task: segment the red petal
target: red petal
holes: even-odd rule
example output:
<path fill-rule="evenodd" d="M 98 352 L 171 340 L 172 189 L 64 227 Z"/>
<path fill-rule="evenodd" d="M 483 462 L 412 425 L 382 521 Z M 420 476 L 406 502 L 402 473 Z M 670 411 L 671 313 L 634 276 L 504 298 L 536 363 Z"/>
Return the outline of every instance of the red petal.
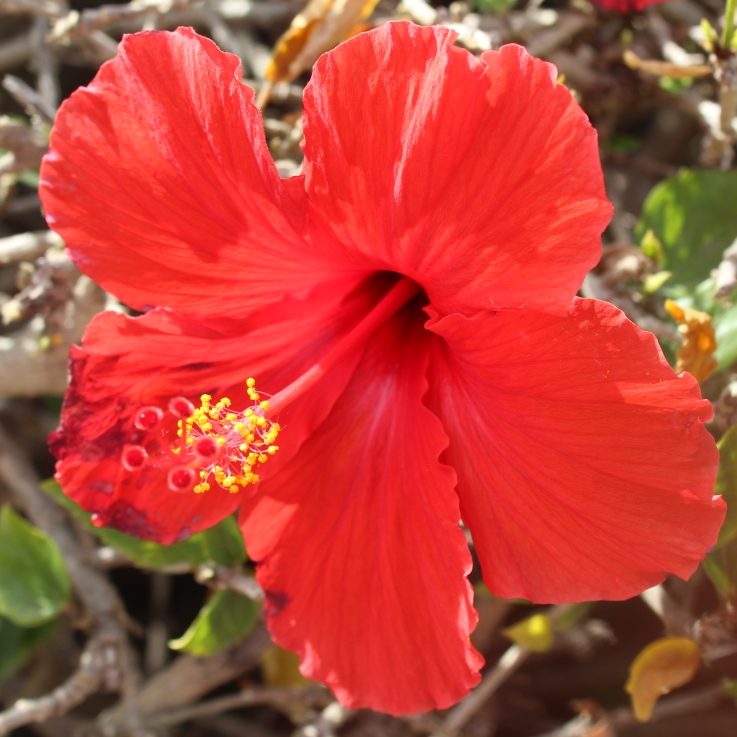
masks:
<path fill-rule="evenodd" d="M 440 26 L 425 28 L 397 21 L 351 39 L 317 61 L 304 98 L 306 189 L 316 218 L 321 217 L 325 231 L 315 241 L 334 258 L 345 258 L 346 253 L 358 264 L 401 272 L 421 283 L 440 312 L 474 311 L 496 305 L 567 309 L 586 272 L 600 259 L 600 236 L 612 211 L 605 198 L 595 132 L 565 86 L 557 85 L 555 68 L 513 45 L 477 58 L 451 44 L 457 34 Z"/>
<path fill-rule="evenodd" d="M 429 338 L 411 307 L 387 323 L 371 342 L 348 387 L 324 424 L 287 467 L 269 482 L 242 525 L 251 559 L 259 561 L 258 578 L 267 593 L 268 626 L 276 642 L 301 654 L 303 674 L 328 685 L 343 704 L 351 708 L 368 707 L 397 715 L 447 707 L 461 698 L 479 681 L 477 673 L 482 661 L 467 639 L 476 619 L 466 578 L 472 563 L 460 523 L 453 471 L 436 460 L 448 441 L 436 417 L 422 405 Z"/>
<path fill-rule="evenodd" d="M 60 109 L 51 138 L 51 148 L 42 165 L 40 191 L 49 223 L 62 237 L 79 268 L 138 310 L 167 305 L 187 314 L 239 315 L 325 278 L 326 270 L 311 260 L 299 232 L 305 194 L 282 184 L 267 148 L 260 114 L 253 102 L 253 91 L 241 84 L 240 61 L 187 28 L 173 32 L 146 32 L 125 37 L 115 59 L 105 64 L 89 87 L 78 90 Z"/>
<path fill-rule="evenodd" d="M 245 378 L 255 376 L 258 390 L 271 394 L 301 375 L 368 311 L 376 300 L 374 285 L 367 285 L 345 299 L 325 291 L 307 301 L 288 299 L 253 318 L 258 327 L 246 334 L 218 334 L 187 318 L 161 308 L 136 319 L 113 313 L 102 313 L 88 326 L 82 349 L 72 349 L 72 381 L 62 413 L 62 428 L 51 438 L 52 449 L 58 458 L 57 476 L 65 492 L 84 508 L 99 515 L 100 522 L 140 537 L 168 543 L 216 523 L 242 503 L 245 491 L 232 495 L 216 486 L 204 494 L 170 492 L 167 486 L 167 469 L 146 467 L 145 472 L 127 473 L 120 462 L 124 446 L 139 443 L 132 422 L 141 407 L 156 406 L 165 409 L 173 396 L 184 395 L 194 402 L 203 391 L 217 398 L 228 396 L 238 410 L 251 404 L 245 393 Z M 360 354 L 339 364 L 316 388 L 293 403 L 278 419 L 285 427 L 279 438 L 280 452 L 263 467 L 263 475 L 287 461 L 327 415 L 349 379 Z"/>
<path fill-rule="evenodd" d="M 554 603 L 601 599 L 626 599 L 661 581 L 669 571 L 687 579 L 715 541 L 726 510 L 721 498 L 712 499 L 719 454 L 703 423 L 711 417 L 712 409 L 689 374 L 676 376 L 666 363 L 653 336 L 638 329 L 610 304 L 591 300 L 576 300 L 567 318 L 521 309 L 482 314 L 471 320 L 455 314 L 429 326 L 448 342 L 433 364 L 431 406 L 437 409 L 452 440 L 445 459 L 457 470 L 463 519 L 471 530 L 488 587 L 499 596 Z"/>

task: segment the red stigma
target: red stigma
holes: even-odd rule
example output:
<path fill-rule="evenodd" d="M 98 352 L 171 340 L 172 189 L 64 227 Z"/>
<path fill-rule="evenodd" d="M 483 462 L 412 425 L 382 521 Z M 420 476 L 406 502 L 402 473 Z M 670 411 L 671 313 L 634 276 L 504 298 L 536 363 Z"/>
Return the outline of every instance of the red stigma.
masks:
<path fill-rule="evenodd" d="M 179 396 L 171 399 L 168 404 L 168 411 L 179 419 L 187 419 L 193 414 L 195 407 L 190 401 L 183 397 Z"/>
<path fill-rule="evenodd" d="M 129 445 L 123 449 L 121 461 L 125 469 L 129 471 L 135 471 L 142 467 L 146 461 L 148 455 L 145 449 L 139 445 Z"/>
<path fill-rule="evenodd" d="M 155 429 L 159 424 L 163 418 L 163 412 L 160 408 L 153 406 L 148 406 L 141 409 L 138 413 L 134 421 L 135 427 L 140 430 L 149 431 Z"/>
<path fill-rule="evenodd" d="M 167 483 L 171 490 L 176 491 L 192 490 L 196 480 L 196 474 L 191 468 L 184 466 L 180 466 L 172 469 L 168 474 Z"/>
<path fill-rule="evenodd" d="M 220 446 L 214 437 L 204 436 L 197 439 L 194 445 L 194 452 L 200 460 L 206 463 L 214 462 L 220 456 Z"/>

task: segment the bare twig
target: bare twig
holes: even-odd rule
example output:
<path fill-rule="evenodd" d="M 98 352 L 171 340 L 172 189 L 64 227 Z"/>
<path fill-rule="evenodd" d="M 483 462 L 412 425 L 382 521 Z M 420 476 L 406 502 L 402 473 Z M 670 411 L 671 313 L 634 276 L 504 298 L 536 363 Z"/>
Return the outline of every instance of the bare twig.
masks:
<path fill-rule="evenodd" d="M 253 667 L 266 649 L 272 644 L 265 626 L 259 623 L 246 640 L 209 657 L 199 658 L 188 655 L 181 656 L 146 682 L 137 694 L 137 705 L 142 723 L 145 724 L 159 714 L 179 709 L 188 706 L 216 688 L 236 678 Z M 97 721 L 99 731 L 108 737 L 126 733 L 125 712 L 121 704 L 102 712 Z"/>
<path fill-rule="evenodd" d="M 3 80 L 3 87 L 25 108 L 29 115 L 38 115 L 47 125 L 52 125 L 57 111 L 47 103 L 39 94 L 20 79 L 12 75 L 6 75 Z"/>
<path fill-rule="evenodd" d="M 468 696 L 450 711 L 443 724 L 446 733 L 453 735 L 458 733 L 483 704 L 499 687 L 530 655 L 531 651 L 516 644 L 510 647 L 499 660 L 492 670 L 485 675 L 480 685 Z"/>
<path fill-rule="evenodd" d="M 24 725 L 46 721 L 52 717 L 62 715 L 85 700 L 90 695 L 95 692 L 106 682 L 106 672 L 116 663 L 116 644 L 103 636 L 99 635 L 90 639 L 80 660 L 79 667 L 68 680 L 48 695 L 34 699 L 20 699 L 9 709 L 0 714 L 0 736 L 5 735 L 15 729 Z"/>
<path fill-rule="evenodd" d="M 658 702 L 653 711 L 650 722 L 660 721 L 714 708 L 720 703 L 728 698 L 722 683 L 715 683 L 696 691 L 666 697 Z M 602 715 L 597 718 L 586 714 L 580 715 L 558 728 L 538 737 L 584 737 L 595 734 L 608 734 L 605 732 L 594 732 L 595 727 L 603 730 L 605 725 L 616 730 L 622 729 L 636 725 L 638 722 L 632 710 L 627 708 L 621 708 L 608 715 Z"/>
<path fill-rule="evenodd" d="M 173 8 L 183 9 L 196 0 L 135 0 L 127 4 L 119 5 L 102 5 L 96 8 L 83 10 L 82 13 L 73 10 L 67 15 L 57 21 L 49 36 L 50 41 L 66 41 L 73 38 L 87 35 L 119 22 L 143 19 L 152 12 L 162 13 L 167 12 Z"/>
<path fill-rule="evenodd" d="M 8 171 L 19 172 L 29 169 L 38 169 L 42 158 L 48 147 L 47 137 L 41 132 L 15 119 L 0 115 L 0 148 L 12 152 L 12 162 L 2 168 L 1 174 Z"/>
<path fill-rule="evenodd" d="M 49 21 L 45 18 L 37 18 L 34 23 L 33 30 L 33 52 L 30 65 L 35 71 L 37 76 L 37 87 L 40 98 L 44 101 L 49 110 L 57 110 L 61 94 L 58 76 L 58 63 L 51 44 L 46 42 L 46 36 L 50 28 Z"/>
<path fill-rule="evenodd" d="M 678 604 L 668 593 L 663 585 L 660 584 L 643 592 L 640 597 L 662 621 L 668 635 L 689 637 L 693 635 L 694 618 L 687 608 Z"/>
<path fill-rule="evenodd" d="M 737 286 L 737 239 L 733 244 L 724 251 L 721 262 L 716 270 L 715 279 L 715 287 L 714 298 L 723 298 L 729 296 Z"/>
<path fill-rule="evenodd" d="M 319 717 L 315 722 L 302 727 L 295 732 L 293 737 L 333 737 L 339 728 L 355 715 L 354 711 L 345 708 L 335 701 L 324 708 Z"/>
<path fill-rule="evenodd" d="M 56 2 L 53 0 L 0 0 L 0 14 L 7 14 L 30 15 L 43 18 L 55 18 L 61 16 L 65 10 L 64 4 Z"/>
<path fill-rule="evenodd" d="M 263 601 L 265 597 L 263 590 L 254 577 L 245 575 L 238 570 L 214 564 L 205 564 L 198 567 L 195 573 L 195 577 L 198 582 L 215 589 L 231 589 L 257 601 Z"/>
<path fill-rule="evenodd" d="M 586 15 L 579 13 L 560 13 L 560 18 L 557 24 L 548 30 L 538 34 L 527 43 L 527 49 L 531 56 L 545 57 L 568 42 L 582 30 L 593 25 L 595 21 L 593 15 Z"/>
<path fill-rule="evenodd" d="M 310 704 L 324 702 L 326 696 L 330 694 L 323 686 L 311 686 L 299 688 L 271 688 L 249 689 L 230 695 L 212 699 L 184 708 L 160 713 L 151 718 L 149 722 L 150 726 L 157 729 L 173 726 L 191 720 L 223 713 L 227 711 L 263 704 L 278 704 L 286 702 L 296 702 L 302 704 Z"/>
<path fill-rule="evenodd" d="M 24 233 L 0 239 L 0 264 L 7 264 L 22 261 L 32 261 L 42 256 L 49 248 L 60 247 L 64 244 L 60 237 L 53 230 L 40 231 Z"/>
<path fill-rule="evenodd" d="M 32 34 L 30 31 L 25 33 L 17 35 L 0 43 L 0 72 L 12 69 L 25 63 L 32 53 Z"/>

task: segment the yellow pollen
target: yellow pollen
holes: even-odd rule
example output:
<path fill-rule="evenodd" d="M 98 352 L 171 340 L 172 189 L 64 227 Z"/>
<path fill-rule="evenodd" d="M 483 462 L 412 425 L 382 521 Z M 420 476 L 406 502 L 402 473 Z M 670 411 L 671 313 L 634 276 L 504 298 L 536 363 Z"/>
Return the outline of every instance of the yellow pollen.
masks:
<path fill-rule="evenodd" d="M 262 415 L 269 407 L 269 402 L 261 398 L 255 387 L 255 379 L 249 378 L 246 383 L 246 391 L 253 405 L 241 412 L 233 411 L 231 399 L 224 397 L 213 402 L 210 394 L 203 394 L 200 398 L 201 403 L 187 419 L 177 421 L 177 437 L 182 438 L 171 451 L 197 473 L 199 482 L 193 486 L 193 491 L 199 494 L 210 490 L 213 482 L 231 493 L 236 493 L 247 486 L 259 482 L 260 476 L 253 469 L 269 460 L 279 449 L 274 443 L 281 429 L 278 423 L 273 423 Z M 219 451 L 209 458 L 210 451 L 195 443 L 201 438 L 213 438 Z M 198 448 L 203 448 L 203 454 L 198 452 Z"/>

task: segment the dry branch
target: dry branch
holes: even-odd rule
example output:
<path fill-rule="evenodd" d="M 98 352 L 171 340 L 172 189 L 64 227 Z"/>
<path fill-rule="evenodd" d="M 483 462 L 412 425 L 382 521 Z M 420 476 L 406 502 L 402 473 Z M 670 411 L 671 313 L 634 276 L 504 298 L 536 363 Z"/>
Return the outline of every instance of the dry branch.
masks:
<path fill-rule="evenodd" d="M 198 567 L 195 573 L 196 580 L 200 583 L 214 589 L 231 589 L 249 598 L 259 601 L 263 601 L 265 597 L 264 591 L 255 578 L 244 574 L 238 570 L 218 565 L 206 564 Z"/>
<path fill-rule="evenodd" d="M 0 0 L 0 15 L 8 14 L 28 15 L 51 19 L 59 17 L 64 14 L 65 6 L 61 3 L 50 0 Z"/>
<path fill-rule="evenodd" d="M 137 705 L 142 723 L 155 719 L 157 715 L 174 711 L 192 704 L 214 689 L 236 678 L 255 666 L 263 652 L 272 644 L 264 625 L 259 624 L 248 638 L 240 643 L 209 657 L 199 658 L 188 655 L 180 657 L 145 683 L 137 695 Z M 97 720 L 98 729 L 106 737 L 114 737 L 126 732 L 125 710 L 121 704 L 104 711 Z"/>
<path fill-rule="evenodd" d="M 29 724 L 45 721 L 53 717 L 63 715 L 82 702 L 90 695 L 97 691 L 105 682 L 107 670 L 115 663 L 115 646 L 100 635 L 90 639 L 81 658 L 79 667 L 68 680 L 48 695 L 34 699 L 20 699 L 9 709 L 0 714 L 0 736 L 5 735 L 17 728 Z"/>
<path fill-rule="evenodd" d="M 0 715 L 0 725 L 7 724 L 7 730 L 64 713 L 100 687 L 117 688 L 120 680 L 120 652 L 128 645 L 123 625 L 123 608 L 115 589 L 104 574 L 84 562 L 84 550 L 67 525 L 65 514 L 40 488 L 38 476 L 20 449 L 4 430 L 0 427 L 0 476 L 18 504 L 38 527 L 46 532 L 56 543 L 65 562 L 74 591 L 89 615 L 94 619 L 95 633 L 89 642 L 79 668 L 67 682 L 47 696 L 27 702 L 19 702 Z"/>
<path fill-rule="evenodd" d="M 322 686 L 295 688 L 253 688 L 242 691 L 236 694 L 216 698 L 177 710 L 159 713 L 149 720 L 149 726 L 156 729 L 173 726 L 191 720 L 216 715 L 228 711 L 256 705 L 271 704 L 282 704 L 288 702 L 300 704 L 312 704 L 316 702 L 324 702 L 326 696 L 330 696 L 329 692 Z"/>
<path fill-rule="evenodd" d="M 12 75 L 6 75 L 3 80 L 3 86 L 24 108 L 30 117 L 38 116 L 42 121 L 48 125 L 52 125 L 57 111 L 47 103 L 39 94 L 20 79 Z"/>
<path fill-rule="evenodd" d="M 443 724 L 445 732 L 452 735 L 458 734 L 470 719 L 486 701 L 529 656 L 532 652 L 525 648 L 515 644 L 510 647 L 499 660 L 492 670 L 485 675 L 480 685 L 475 688 L 473 692 L 450 711 Z"/>
<path fill-rule="evenodd" d="M 24 233 L 0 239 L 0 265 L 24 261 L 32 261 L 44 255 L 49 248 L 60 248 L 63 244 L 62 240 L 53 230 L 40 231 Z"/>

